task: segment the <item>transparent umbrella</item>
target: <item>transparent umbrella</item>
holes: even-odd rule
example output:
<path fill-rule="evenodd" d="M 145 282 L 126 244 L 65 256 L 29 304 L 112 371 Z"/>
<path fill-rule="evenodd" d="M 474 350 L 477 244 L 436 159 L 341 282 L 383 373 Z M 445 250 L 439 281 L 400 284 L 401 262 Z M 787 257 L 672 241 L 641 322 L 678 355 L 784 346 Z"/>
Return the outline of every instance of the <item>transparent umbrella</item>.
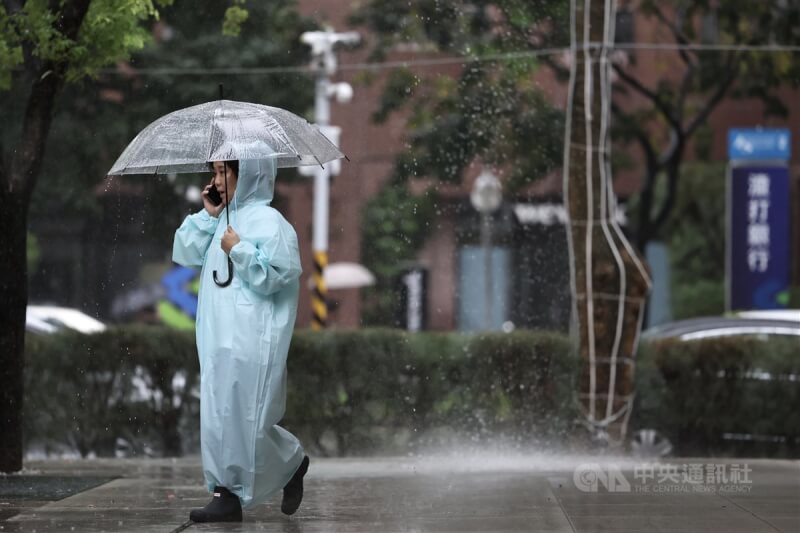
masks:
<path fill-rule="evenodd" d="M 326 163 L 346 156 L 315 127 L 306 120 L 284 109 L 258 104 L 220 99 L 215 101 L 193 106 L 170 113 L 156 120 L 145 128 L 130 142 L 109 171 L 107 175 L 186 173 L 207 171 L 209 162 L 239 160 L 275 158 L 278 167 L 293 167 Z M 221 286 L 228 286 L 232 279 L 232 262 L 228 261 L 228 279 L 222 282 L 215 280 Z M 226 219 L 229 224 L 228 208 L 226 204 Z"/>
<path fill-rule="evenodd" d="M 325 163 L 346 156 L 314 126 L 304 119 L 286 110 L 259 104 L 233 101 L 221 99 L 169 113 L 148 125 L 128 145 L 109 171 L 109 175 L 176 173 L 206 171 L 208 162 L 216 161 L 276 158 L 278 167 L 293 167 Z"/>

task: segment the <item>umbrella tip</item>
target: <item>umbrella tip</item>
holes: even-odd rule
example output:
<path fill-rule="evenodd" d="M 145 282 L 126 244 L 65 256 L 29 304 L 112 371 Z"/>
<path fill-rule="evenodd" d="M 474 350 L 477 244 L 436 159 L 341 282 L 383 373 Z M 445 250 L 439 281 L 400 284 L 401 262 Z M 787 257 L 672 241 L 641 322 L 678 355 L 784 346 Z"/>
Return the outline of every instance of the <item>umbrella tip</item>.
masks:
<path fill-rule="evenodd" d="M 344 155 L 344 158 L 349 162 L 351 161 L 347 155 Z"/>

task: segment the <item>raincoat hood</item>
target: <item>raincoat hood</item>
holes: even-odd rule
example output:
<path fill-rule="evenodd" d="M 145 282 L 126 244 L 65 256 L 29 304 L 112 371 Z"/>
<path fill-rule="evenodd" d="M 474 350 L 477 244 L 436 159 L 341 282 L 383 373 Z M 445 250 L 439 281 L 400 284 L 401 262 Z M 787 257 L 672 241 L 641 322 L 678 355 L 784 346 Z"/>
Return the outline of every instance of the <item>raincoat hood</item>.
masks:
<path fill-rule="evenodd" d="M 233 208 L 251 204 L 262 204 L 269 205 L 273 199 L 276 173 L 276 162 L 274 158 L 253 160 L 240 160 L 238 180 L 233 200 Z"/>

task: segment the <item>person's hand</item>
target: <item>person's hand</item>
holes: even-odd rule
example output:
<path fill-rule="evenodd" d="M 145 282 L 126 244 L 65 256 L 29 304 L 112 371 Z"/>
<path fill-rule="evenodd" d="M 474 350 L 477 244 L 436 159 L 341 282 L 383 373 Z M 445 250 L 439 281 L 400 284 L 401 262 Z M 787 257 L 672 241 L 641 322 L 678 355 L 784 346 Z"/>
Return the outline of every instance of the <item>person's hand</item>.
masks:
<path fill-rule="evenodd" d="M 221 246 L 225 253 L 229 254 L 233 246 L 234 246 L 241 241 L 238 235 L 231 226 L 228 226 L 222 238 L 221 242 Z"/>
<path fill-rule="evenodd" d="M 215 187 L 213 186 L 213 178 L 211 183 L 203 189 L 202 195 L 202 199 L 205 210 L 213 217 L 218 217 L 220 213 L 221 213 L 225 206 L 224 201 L 220 205 L 216 205 L 208 198 L 209 191 L 211 187 Z"/>

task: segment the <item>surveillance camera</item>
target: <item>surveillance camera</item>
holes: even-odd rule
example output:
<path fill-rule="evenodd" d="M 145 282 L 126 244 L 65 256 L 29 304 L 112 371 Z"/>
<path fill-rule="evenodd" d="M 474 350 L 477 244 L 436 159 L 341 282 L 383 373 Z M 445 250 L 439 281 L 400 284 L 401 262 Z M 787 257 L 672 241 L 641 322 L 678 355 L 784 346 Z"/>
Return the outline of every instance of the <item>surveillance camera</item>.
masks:
<path fill-rule="evenodd" d="M 350 45 L 354 45 L 360 43 L 361 37 L 358 32 L 347 32 L 335 34 L 335 42 L 340 42 L 344 44 Z"/>
<path fill-rule="evenodd" d="M 312 47 L 312 53 L 319 54 L 331 49 L 335 44 L 340 43 L 351 45 L 356 44 L 360 42 L 360 34 L 357 32 L 347 32 L 341 33 L 329 32 L 314 31 L 310 32 L 304 32 L 301 36 L 301 42 Z"/>
<path fill-rule="evenodd" d="M 353 89 L 351 85 L 345 82 L 341 82 L 336 84 L 335 85 L 335 95 L 337 102 L 341 104 L 348 103 L 352 100 L 353 96 Z"/>
<path fill-rule="evenodd" d="M 324 36 L 324 32 L 312 31 L 314 32 L 304 32 L 301 36 L 301 40 L 304 44 L 313 45 L 318 42 L 322 40 Z"/>

